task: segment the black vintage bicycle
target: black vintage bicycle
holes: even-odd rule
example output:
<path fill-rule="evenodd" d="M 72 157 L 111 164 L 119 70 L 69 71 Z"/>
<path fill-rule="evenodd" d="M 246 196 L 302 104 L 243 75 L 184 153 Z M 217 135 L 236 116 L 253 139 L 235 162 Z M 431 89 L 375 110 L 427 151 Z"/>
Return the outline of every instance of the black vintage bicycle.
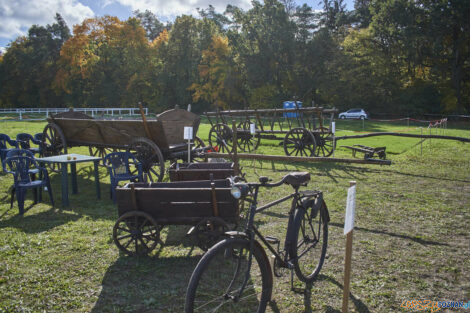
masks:
<path fill-rule="evenodd" d="M 291 285 L 292 289 L 294 272 L 301 281 L 310 282 L 316 278 L 324 262 L 327 247 L 329 215 L 321 191 L 299 191 L 300 186 L 306 186 L 310 178 L 310 174 L 306 172 L 294 172 L 285 176 L 278 183 L 270 183 L 268 177 L 259 177 L 259 183 L 245 183 L 232 180 L 232 195 L 236 198 L 242 198 L 250 203 L 250 207 L 244 232 L 231 231 L 226 233 L 226 238 L 216 244 L 205 253 L 194 270 L 190 279 L 186 295 L 185 308 L 185 313 L 202 312 L 235 312 L 260 313 L 265 312 L 267 304 L 270 300 L 273 287 L 273 271 L 276 276 L 282 275 L 283 269 L 289 269 L 291 274 Z M 254 219 L 256 214 L 267 209 L 290 199 L 292 200 L 283 250 L 280 246 L 280 239 L 270 236 L 263 236 L 254 225 Z M 295 191 L 291 194 L 260 207 L 257 207 L 258 192 L 260 187 L 276 187 L 285 184 L 292 186 Z M 273 270 L 260 240 L 274 256 Z"/>

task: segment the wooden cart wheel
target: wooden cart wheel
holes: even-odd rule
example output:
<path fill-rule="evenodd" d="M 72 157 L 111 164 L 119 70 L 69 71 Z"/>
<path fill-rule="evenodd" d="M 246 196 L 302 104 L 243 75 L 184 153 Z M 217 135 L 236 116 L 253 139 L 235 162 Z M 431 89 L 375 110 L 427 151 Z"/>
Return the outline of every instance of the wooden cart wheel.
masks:
<path fill-rule="evenodd" d="M 317 145 L 315 151 L 315 156 L 318 157 L 328 157 L 332 155 L 334 149 L 333 148 L 334 143 L 332 135 L 329 130 L 329 129 L 325 127 L 322 127 L 317 129 L 314 135 L 316 142 Z"/>
<path fill-rule="evenodd" d="M 194 145 L 193 148 L 194 149 L 204 148 L 205 146 L 205 144 L 203 140 L 197 136 L 195 136 L 193 142 Z M 205 158 L 200 156 L 194 156 L 192 160 L 192 162 L 204 162 L 205 160 Z"/>
<path fill-rule="evenodd" d="M 308 130 L 304 128 L 292 128 L 286 135 L 284 139 L 284 150 L 287 156 L 303 156 L 307 157 L 314 156 L 316 147 L 315 139 L 312 133 Z"/>
<path fill-rule="evenodd" d="M 252 135 L 250 132 L 250 121 L 246 121 L 239 124 L 238 128 L 243 130 L 237 133 L 237 142 L 238 146 L 242 151 L 246 152 L 250 152 L 257 149 L 259 145 L 260 141 L 260 139 L 259 134 Z M 258 130 L 257 126 L 255 129 Z"/>
<path fill-rule="evenodd" d="M 210 129 L 209 136 L 209 144 L 217 150 L 217 152 L 224 153 L 231 153 L 233 149 L 233 134 L 231 129 L 228 125 L 219 123 L 215 125 Z"/>
<path fill-rule="evenodd" d="M 116 149 L 104 147 L 89 146 L 89 152 L 90 156 L 98 157 L 102 158 L 102 160 L 99 164 L 102 166 L 106 166 L 104 163 L 104 157 L 108 154 L 116 151 Z"/>
<path fill-rule="evenodd" d="M 144 173 L 144 181 L 158 182 L 162 181 L 164 174 L 165 165 L 165 161 L 162 152 L 154 142 L 147 138 L 139 137 L 134 139 L 131 145 L 131 151 L 135 156 L 138 161 L 142 164 L 142 169 Z"/>
<path fill-rule="evenodd" d="M 67 154 L 67 147 L 66 140 L 64 134 L 61 129 L 57 124 L 53 123 L 48 123 L 44 129 L 42 134 L 41 149 L 41 157 L 47 157 L 65 154 Z M 56 163 L 49 163 L 47 166 L 51 171 L 56 172 L 60 172 L 60 165 Z"/>
<path fill-rule="evenodd" d="M 113 239 L 118 248 L 128 255 L 145 255 L 150 253 L 161 242 L 160 237 L 160 230 L 161 228 L 149 214 L 141 211 L 130 211 L 121 216 L 114 225 L 113 232 Z"/>
<path fill-rule="evenodd" d="M 195 230 L 193 234 L 197 241 L 197 246 L 206 251 L 215 244 L 220 241 L 224 233 L 229 230 L 229 226 L 223 219 L 216 217 L 203 218 L 195 227 Z"/>

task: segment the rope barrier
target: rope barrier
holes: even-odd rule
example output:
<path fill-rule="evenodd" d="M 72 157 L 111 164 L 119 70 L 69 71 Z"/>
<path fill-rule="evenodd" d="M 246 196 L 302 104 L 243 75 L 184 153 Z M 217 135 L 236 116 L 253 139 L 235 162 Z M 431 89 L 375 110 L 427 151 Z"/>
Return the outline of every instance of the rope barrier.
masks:
<path fill-rule="evenodd" d="M 386 122 L 392 122 L 408 120 L 411 121 L 423 123 L 434 123 L 438 121 L 446 120 L 447 122 L 447 118 L 438 120 L 423 120 L 411 118 L 400 118 L 396 119 L 370 119 L 371 121 Z"/>

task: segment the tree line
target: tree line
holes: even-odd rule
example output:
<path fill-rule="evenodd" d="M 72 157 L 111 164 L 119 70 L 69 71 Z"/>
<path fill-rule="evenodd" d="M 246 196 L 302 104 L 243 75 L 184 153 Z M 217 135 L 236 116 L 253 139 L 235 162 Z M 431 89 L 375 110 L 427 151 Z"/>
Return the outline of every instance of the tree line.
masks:
<path fill-rule="evenodd" d="M 115 17 L 107 16 L 88 19 L 73 27 L 73 34 L 58 13 L 54 24 L 45 26 L 33 25 L 26 36 L 17 37 L 0 58 L 0 107 L 83 107 L 90 106 L 129 107 L 141 102 L 157 113 L 176 105 L 185 106 L 190 103 L 196 112 L 219 108 L 278 108 L 284 100 L 297 99 L 305 104 L 340 108 L 361 107 L 374 113 L 388 113 L 412 115 L 427 113 L 469 113 L 470 106 L 470 1 L 460 0 L 355 0 L 354 10 L 347 11 L 342 0 L 322 0 L 322 11 L 316 11 L 307 5 L 297 6 L 293 0 L 255 0 L 248 11 L 229 4 L 224 12 L 217 12 L 212 6 L 198 10 L 199 16 L 184 15 L 165 25 L 150 11 L 136 11 L 128 20 L 122 21 Z"/>

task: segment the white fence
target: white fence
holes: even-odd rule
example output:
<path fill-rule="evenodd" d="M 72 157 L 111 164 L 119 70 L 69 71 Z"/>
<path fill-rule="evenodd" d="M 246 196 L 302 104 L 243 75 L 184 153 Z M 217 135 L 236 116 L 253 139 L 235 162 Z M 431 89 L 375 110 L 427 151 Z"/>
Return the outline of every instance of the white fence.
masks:
<path fill-rule="evenodd" d="M 90 115 L 93 117 L 96 115 L 104 115 L 104 114 L 113 116 L 115 115 L 119 116 L 124 114 L 125 115 L 139 115 L 140 113 L 139 108 L 74 108 L 73 110 L 78 112 L 82 112 Z M 46 118 L 50 115 L 69 111 L 69 108 L 24 108 L 8 109 L 0 108 L 0 115 L 9 114 L 18 114 L 20 120 L 23 120 L 23 114 L 44 114 Z M 143 108 L 146 115 L 148 114 L 148 108 Z"/>

